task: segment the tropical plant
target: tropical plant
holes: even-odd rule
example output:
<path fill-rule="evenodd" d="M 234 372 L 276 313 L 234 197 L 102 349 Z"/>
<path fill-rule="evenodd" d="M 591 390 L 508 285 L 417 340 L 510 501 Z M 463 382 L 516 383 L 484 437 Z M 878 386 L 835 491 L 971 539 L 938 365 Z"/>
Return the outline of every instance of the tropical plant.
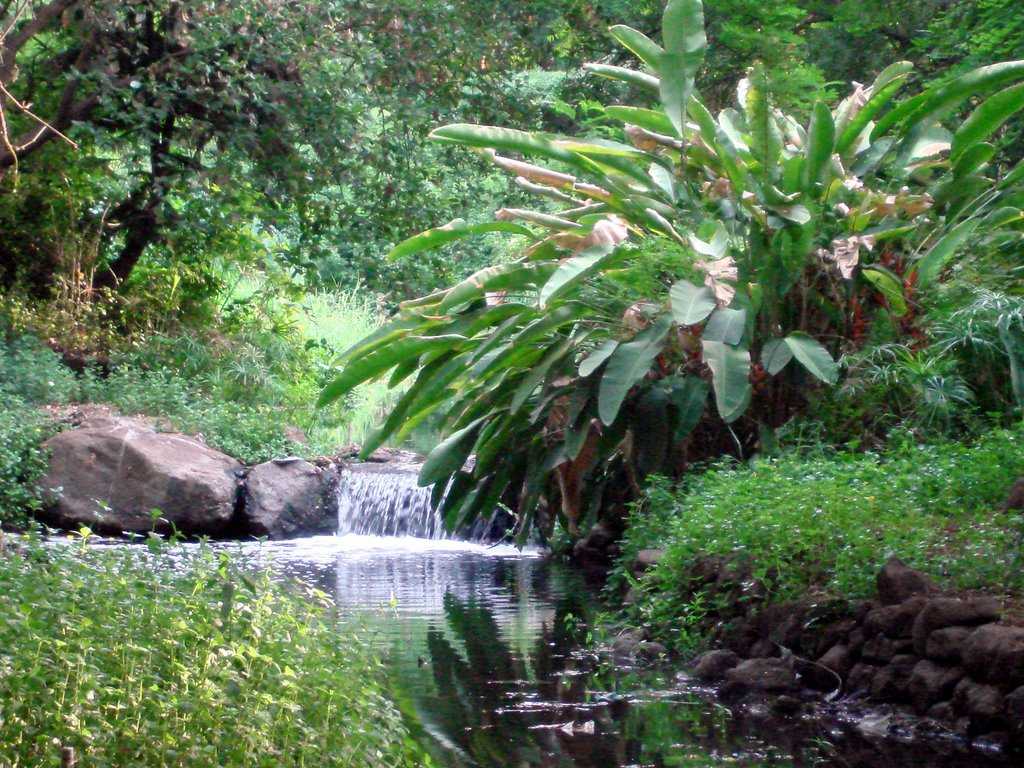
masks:
<path fill-rule="evenodd" d="M 504 231 L 527 243 L 519 260 L 485 268 L 449 289 L 403 304 L 392 322 L 341 355 L 342 372 L 321 394 L 328 404 L 368 379 L 414 380 L 364 451 L 405 435 L 431 414 L 440 413 L 445 438 L 429 455 L 420 476 L 453 528 L 504 499 L 517 505 L 524 536 L 547 498 L 573 535 L 589 511 L 600 509 L 622 488 L 637 490 L 644 474 L 730 451 L 745 454 L 800 407 L 805 389 L 816 380 L 833 385 L 841 374 L 834 355 L 866 338 L 872 324 L 884 323 L 900 334 L 911 325 L 917 292 L 935 283 L 969 241 L 1021 236 L 1023 165 L 1004 175 L 988 165 L 995 151 L 986 141 L 1024 104 L 1024 61 L 991 65 L 896 102 L 913 68 L 903 61 L 886 68 L 869 87 L 859 86 L 833 109 L 817 101 L 807 127 L 775 108 L 763 66 L 755 64 L 737 88 L 739 107 L 712 116 L 693 87 L 706 46 L 700 0 L 671 0 L 664 9 L 662 46 L 628 26 L 612 27 L 611 35 L 641 59 L 644 69 L 590 64 L 591 73 L 641 86 L 660 100 L 656 107 L 609 105 L 606 117 L 624 123 L 623 141 L 555 136 L 461 123 L 436 129 L 434 139 L 480 150 L 525 188 L 561 205 L 540 210 L 501 209 L 492 223 L 469 225 L 459 220 L 413 237 L 391 252 L 398 259 L 473 235 Z M 941 123 L 968 99 L 1000 89 L 951 132 Z M 510 157 L 511 152 L 548 162 L 546 167 Z M 654 263 L 655 286 L 642 283 Z M 717 419 L 705 406 L 712 391 Z"/>

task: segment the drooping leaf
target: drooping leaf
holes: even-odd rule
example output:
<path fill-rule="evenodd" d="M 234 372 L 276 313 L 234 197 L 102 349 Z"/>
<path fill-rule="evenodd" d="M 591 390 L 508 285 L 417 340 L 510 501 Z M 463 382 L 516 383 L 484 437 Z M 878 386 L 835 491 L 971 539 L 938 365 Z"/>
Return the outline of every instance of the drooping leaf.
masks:
<path fill-rule="evenodd" d="M 773 114 L 769 98 L 769 83 L 767 73 L 762 64 L 755 64 L 750 75 L 750 83 L 743 106 L 745 110 L 749 129 L 751 153 L 759 166 L 762 179 L 767 183 L 774 177 L 783 147 L 782 134 Z"/>
<path fill-rule="evenodd" d="M 809 372 L 821 381 L 830 384 L 834 384 L 838 381 L 839 373 L 839 367 L 825 348 L 817 341 L 805 333 L 795 332 L 786 337 L 785 342 L 788 346 L 799 363 Z"/>
<path fill-rule="evenodd" d="M 615 351 L 619 344 L 618 340 L 608 339 L 596 348 L 580 363 L 579 370 L 580 377 L 588 377 L 602 365 Z"/>
<path fill-rule="evenodd" d="M 395 247 L 387 256 L 390 262 L 418 253 L 440 247 L 445 244 L 473 235 L 497 232 L 516 234 L 533 238 L 533 232 L 526 227 L 509 222 L 491 222 L 469 225 L 463 219 L 457 219 L 444 226 L 428 230 L 404 241 Z"/>
<path fill-rule="evenodd" d="M 937 241 L 933 247 L 917 262 L 915 268 L 918 284 L 923 287 L 934 281 L 959 248 L 965 244 L 973 235 L 977 229 L 979 224 L 977 220 L 969 219 L 958 224 Z"/>
<path fill-rule="evenodd" d="M 485 268 L 476 272 L 449 290 L 438 306 L 438 312 L 446 312 L 467 302 L 484 297 L 488 292 L 524 290 L 537 285 L 546 279 L 554 269 L 553 265 L 524 262 L 510 262 Z"/>
<path fill-rule="evenodd" d="M 584 66 L 585 70 L 599 76 L 624 82 L 657 92 L 661 86 L 658 78 L 649 74 L 624 67 L 603 64 L 589 63 Z"/>
<path fill-rule="evenodd" d="M 428 455 L 420 471 L 418 484 L 424 487 L 440 481 L 447 478 L 462 468 L 470 454 L 480 429 L 486 417 L 482 417 L 475 420 L 463 428 L 455 432 L 436 446 Z"/>
<path fill-rule="evenodd" d="M 567 259 L 561 263 L 542 288 L 539 295 L 539 302 L 541 307 L 546 307 L 553 300 L 564 293 L 575 285 L 597 273 L 618 257 L 612 244 L 603 243 L 587 249 L 578 255 Z"/>
<path fill-rule="evenodd" d="M 893 311 L 899 316 L 905 315 L 908 310 L 901 281 L 890 271 L 876 265 L 872 265 L 861 271 L 862 277 L 874 285 L 885 297 Z"/>
<path fill-rule="evenodd" d="M 641 32 L 626 25 L 614 25 L 608 31 L 617 41 L 643 61 L 652 71 L 658 72 L 663 50 L 660 46 Z"/>
<path fill-rule="evenodd" d="M 693 92 L 695 77 L 703 62 L 707 41 L 704 24 L 703 3 L 699 0 L 669 0 L 663 15 L 662 26 L 664 49 L 660 67 L 660 97 L 666 113 L 673 125 L 677 136 L 682 137 L 684 133 L 687 104 Z"/>
<path fill-rule="evenodd" d="M 649 131 L 660 134 L 671 135 L 674 130 L 672 123 L 663 112 L 645 108 L 617 105 L 605 107 L 605 114 L 609 117 L 627 124 L 635 125 Z"/>
<path fill-rule="evenodd" d="M 784 369 L 793 358 L 793 353 L 791 349 L 784 339 L 779 338 L 775 338 L 766 342 L 762 350 L 761 360 L 763 368 L 771 375 L 776 375 Z"/>
<path fill-rule="evenodd" d="M 670 298 L 672 315 L 678 324 L 684 326 L 694 325 L 705 320 L 717 306 L 713 290 L 706 286 L 697 286 L 685 280 L 680 280 L 674 284 L 670 290 Z"/>
<path fill-rule="evenodd" d="M 622 403 L 632 387 L 646 376 L 655 360 L 662 351 L 665 338 L 672 325 L 672 315 L 665 314 L 661 316 L 648 327 L 642 331 L 631 341 L 619 345 L 610 356 L 599 386 L 598 405 L 598 416 L 604 424 L 610 425 L 615 421 Z"/>
<path fill-rule="evenodd" d="M 750 355 L 747 349 L 726 344 L 720 341 L 705 340 L 702 343 L 704 361 L 712 371 L 712 386 L 719 415 L 725 422 L 730 423 L 739 418 L 746 410 L 750 403 L 752 390 L 749 378 L 750 374 Z"/>
<path fill-rule="evenodd" d="M 950 158 L 954 163 L 968 150 L 992 136 L 1005 122 L 1017 112 L 1024 108 L 1024 83 L 1019 83 L 991 96 L 975 109 L 954 134 Z"/>
<path fill-rule="evenodd" d="M 835 151 L 842 155 L 855 146 L 856 141 L 875 117 L 884 109 L 903 86 L 913 69 L 911 62 L 901 61 L 888 66 L 876 79 L 871 88 L 871 95 L 866 103 L 851 119 L 845 120 L 836 126 L 840 134 L 836 142 Z"/>
<path fill-rule="evenodd" d="M 709 389 L 707 382 L 696 376 L 682 376 L 676 375 L 665 380 L 672 406 L 675 412 L 674 425 L 674 441 L 681 441 L 689 435 L 699 422 L 705 411 Z"/>

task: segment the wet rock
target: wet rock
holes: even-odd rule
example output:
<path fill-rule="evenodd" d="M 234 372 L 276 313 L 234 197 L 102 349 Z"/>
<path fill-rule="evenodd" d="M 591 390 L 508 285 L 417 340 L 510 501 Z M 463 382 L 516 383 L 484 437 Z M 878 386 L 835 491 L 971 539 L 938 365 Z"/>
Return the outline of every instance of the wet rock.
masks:
<path fill-rule="evenodd" d="M 956 626 L 972 626 L 998 620 L 1001 612 L 998 599 L 987 597 L 982 597 L 965 600 L 950 598 L 933 598 L 927 602 L 915 619 L 912 631 L 915 651 L 920 655 L 927 654 L 927 641 L 932 632 L 938 629 Z"/>
<path fill-rule="evenodd" d="M 1010 689 L 1024 684 L 1024 627 L 1013 627 L 995 624 L 990 624 L 978 628 L 969 637 L 962 653 L 964 664 L 973 677 L 982 681 L 995 683 Z"/>
<path fill-rule="evenodd" d="M 861 655 L 867 660 L 878 663 L 886 663 L 892 660 L 895 656 L 913 651 L 913 642 L 908 639 L 894 640 L 884 635 L 877 635 L 866 641 L 861 651 Z"/>
<path fill-rule="evenodd" d="M 247 477 L 245 489 L 245 502 L 241 516 L 245 532 L 251 535 L 282 539 L 305 535 L 328 534 L 336 531 L 338 514 L 336 498 L 337 471 L 317 467 L 304 460 L 294 458 L 269 461 L 253 468 Z"/>
<path fill-rule="evenodd" d="M 643 573 L 657 565 L 664 556 L 664 550 L 658 549 L 643 549 L 638 552 L 633 563 L 633 572 L 638 575 Z"/>
<path fill-rule="evenodd" d="M 775 698 L 772 702 L 772 710 L 778 714 L 785 715 L 793 715 L 799 713 L 803 707 L 803 702 L 799 699 L 793 696 L 783 694 Z"/>
<path fill-rule="evenodd" d="M 869 638 L 879 634 L 884 634 L 893 639 L 912 638 L 912 629 L 917 616 L 927 603 L 927 598 L 919 596 L 912 598 L 901 604 L 881 607 L 870 611 L 864 619 L 863 626 L 865 633 Z"/>
<path fill-rule="evenodd" d="M 729 693 L 743 692 L 750 690 L 768 692 L 786 692 L 798 690 L 799 686 L 795 674 L 788 664 L 780 659 L 767 659 L 750 659 L 727 671 L 725 676 Z"/>
<path fill-rule="evenodd" d="M 905 565 L 901 560 L 895 557 L 891 557 L 876 577 L 876 582 L 879 598 L 883 605 L 896 605 L 904 602 L 915 596 L 932 594 L 938 591 L 935 583 L 926 575 Z"/>
<path fill-rule="evenodd" d="M 870 691 L 875 677 L 878 673 L 880 668 L 871 664 L 862 662 L 854 665 L 846 681 L 846 687 L 849 692 L 854 693 L 862 693 Z"/>
<path fill-rule="evenodd" d="M 854 665 L 854 656 L 850 649 L 847 645 L 839 644 L 834 646 L 819 658 L 818 663 L 843 677 L 847 677 Z"/>
<path fill-rule="evenodd" d="M 616 663 L 628 663 L 633 661 L 638 647 L 645 639 L 645 632 L 641 629 L 630 629 L 622 632 L 617 636 L 613 642 L 612 649 L 613 658 Z"/>
<path fill-rule="evenodd" d="M 820 633 L 814 650 L 819 657 L 837 645 L 845 645 L 851 633 L 858 629 L 855 619 L 847 618 L 833 623 L 828 626 Z M 809 652 L 812 647 L 806 642 L 806 637 L 803 642 Z"/>
<path fill-rule="evenodd" d="M 858 627 L 850 633 L 846 644 L 847 644 L 852 654 L 859 654 L 866 642 L 867 638 L 863 628 Z"/>
<path fill-rule="evenodd" d="M 134 419 L 102 418 L 85 421 L 80 428 L 62 432 L 44 443 L 50 454 L 49 470 L 41 483 L 47 502 L 44 518 L 48 523 L 65 529 L 87 526 L 100 533 L 145 532 L 154 529 L 153 510 L 160 512 L 157 528 L 166 531 L 173 526 L 184 533 L 217 535 L 227 529 L 235 511 L 241 463 L 194 438 L 179 434 L 157 432 L 149 423 Z"/>
<path fill-rule="evenodd" d="M 948 721 L 953 721 L 956 716 L 952 702 L 947 700 L 933 705 L 927 710 L 927 716 L 935 720 Z"/>
<path fill-rule="evenodd" d="M 1007 719 L 1016 735 L 1020 738 L 1024 738 L 1024 686 L 1021 686 L 1009 694 L 1005 699 L 1005 712 Z"/>
<path fill-rule="evenodd" d="M 723 679 L 727 671 L 739 665 L 741 658 L 731 650 L 711 650 L 698 657 L 693 666 L 695 676 L 702 681 L 717 681 Z"/>
<path fill-rule="evenodd" d="M 794 669 L 803 685 L 811 690 L 823 692 L 830 692 L 841 688 L 843 684 L 842 677 L 827 667 L 817 662 L 798 657 L 793 657 L 792 661 Z"/>
<path fill-rule="evenodd" d="M 932 660 L 959 663 L 962 658 L 962 650 L 973 630 L 966 627 L 946 627 L 932 632 L 928 637 L 925 651 L 925 655 Z"/>
<path fill-rule="evenodd" d="M 777 644 L 767 639 L 760 639 L 751 646 L 748 655 L 753 658 L 768 658 L 777 657 L 779 653 Z"/>
<path fill-rule="evenodd" d="M 634 652 L 637 659 L 646 663 L 650 663 L 655 662 L 669 654 L 667 648 L 660 643 L 652 641 L 642 641 L 636 645 Z"/>
<path fill-rule="evenodd" d="M 953 697 L 953 705 L 956 715 L 970 717 L 972 733 L 981 733 L 993 729 L 1001 724 L 1005 712 L 1004 705 L 1004 697 L 996 687 L 976 682 L 970 678 L 965 678 L 956 686 Z"/>
<path fill-rule="evenodd" d="M 880 669 L 873 679 L 871 685 L 871 694 L 873 698 L 884 701 L 903 702 L 909 700 L 909 692 L 908 685 L 915 666 L 920 661 L 918 657 L 906 654 L 894 657 L 890 663 Z"/>
<path fill-rule="evenodd" d="M 924 713 L 933 705 L 949 697 L 965 675 L 963 668 L 942 666 L 929 660 L 921 660 L 913 669 L 908 685 L 908 689 L 911 702 L 919 713 Z"/>

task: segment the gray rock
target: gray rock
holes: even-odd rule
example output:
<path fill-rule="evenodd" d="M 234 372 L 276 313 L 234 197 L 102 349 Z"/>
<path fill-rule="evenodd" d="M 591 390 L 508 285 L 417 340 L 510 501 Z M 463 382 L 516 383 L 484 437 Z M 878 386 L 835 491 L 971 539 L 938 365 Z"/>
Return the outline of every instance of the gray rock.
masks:
<path fill-rule="evenodd" d="M 919 661 L 918 657 L 904 654 L 894 657 L 890 663 L 880 669 L 873 679 L 871 685 L 871 694 L 873 698 L 883 701 L 902 702 L 909 700 L 909 681 L 915 667 Z"/>
<path fill-rule="evenodd" d="M 760 659 L 750 659 L 727 671 L 725 675 L 729 691 L 734 692 L 743 691 L 784 692 L 797 690 L 799 686 L 794 672 L 782 659 L 767 658 Z"/>
<path fill-rule="evenodd" d="M 976 682 L 970 678 L 964 678 L 956 687 L 953 697 L 953 706 L 956 714 L 970 718 L 972 731 L 978 733 L 990 730 L 1002 722 L 1004 714 L 1004 698 L 997 687 Z"/>
<path fill-rule="evenodd" d="M 668 649 L 662 644 L 654 641 L 643 641 L 637 644 L 634 651 L 636 658 L 644 662 L 649 663 L 657 661 L 668 655 Z"/>
<path fill-rule="evenodd" d="M 942 701 L 930 707 L 927 712 L 927 716 L 936 720 L 947 721 L 953 721 L 955 718 L 955 713 L 953 705 L 951 701 Z"/>
<path fill-rule="evenodd" d="M 925 713 L 932 705 L 949 698 L 957 685 L 965 676 L 964 668 L 941 666 L 927 659 L 919 662 L 914 668 L 909 679 L 908 688 L 911 702 L 919 713 Z"/>
<path fill-rule="evenodd" d="M 642 549 L 637 554 L 633 564 L 633 570 L 635 574 L 641 574 L 656 566 L 664 556 L 664 550 L 658 549 Z"/>
<path fill-rule="evenodd" d="M 235 511 L 241 463 L 193 438 L 178 434 L 157 432 L 151 425 L 135 419 L 103 418 L 85 422 L 80 428 L 59 433 L 44 444 L 50 455 L 49 469 L 41 483 L 46 499 L 44 521 L 61 528 L 77 528 L 84 525 L 100 533 L 145 532 L 154 529 L 153 510 L 160 510 L 160 519 L 155 528 L 167 532 L 172 526 L 187 534 L 219 534 L 227 528 Z"/>
<path fill-rule="evenodd" d="M 962 650 L 973 630 L 966 627 L 946 627 L 932 632 L 927 639 L 925 655 L 932 660 L 959 663 L 962 658 Z"/>
<path fill-rule="evenodd" d="M 866 660 L 884 664 L 892 660 L 895 656 L 913 651 L 913 642 L 908 639 L 895 640 L 883 635 L 877 635 L 866 642 L 861 650 L 861 654 Z"/>
<path fill-rule="evenodd" d="M 853 654 L 847 645 L 839 644 L 834 646 L 819 658 L 818 663 L 845 678 L 853 668 L 854 662 Z"/>
<path fill-rule="evenodd" d="M 712 650 L 700 655 L 695 661 L 693 667 L 694 675 L 701 680 L 711 682 L 723 679 L 727 671 L 740 664 L 740 657 L 731 650 Z"/>
<path fill-rule="evenodd" d="M 917 596 L 897 605 L 886 606 L 874 609 L 868 613 L 864 619 L 863 628 L 867 637 L 872 637 L 878 634 L 884 634 L 893 639 L 911 638 L 913 625 L 918 615 L 928 601 L 926 597 Z"/>
<path fill-rule="evenodd" d="M 895 557 L 891 557 L 876 577 L 876 582 L 879 598 L 883 605 L 897 605 L 915 596 L 932 594 L 938 590 L 935 583 L 926 575 L 905 565 L 901 560 Z"/>
<path fill-rule="evenodd" d="M 951 598 L 934 598 L 928 601 L 918 614 L 913 626 L 914 651 L 923 656 L 927 653 L 927 641 L 932 632 L 938 629 L 956 626 L 973 626 L 998 620 L 1001 612 L 998 599 L 989 597 L 981 597 L 964 600 Z"/>
<path fill-rule="evenodd" d="M 870 691 L 875 677 L 881 668 L 865 662 L 861 662 L 854 665 L 847 678 L 846 685 L 847 690 L 852 693 L 864 693 Z"/>
<path fill-rule="evenodd" d="M 300 459 L 271 460 L 250 470 L 246 483 L 245 502 L 241 518 L 245 532 L 251 535 L 282 539 L 306 535 L 334 533 L 337 529 L 337 505 L 336 498 L 337 470 L 320 468 Z"/>
<path fill-rule="evenodd" d="M 1009 694 L 1005 699 L 1005 714 L 1012 730 L 1019 737 L 1024 737 L 1024 686 L 1021 686 Z"/>
<path fill-rule="evenodd" d="M 613 659 L 618 663 L 628 663 L 634 660 L 637 648 L 645 639 L 645 632 L 641 629 L 630 629 L 622 632 L 613 640 L 612 649 Z"/>
<path fill-rule="evenodd" d="M 1013 627 L 996 624 L 990 624 L 978 628 L 972 633 L 963 649 L 963 657 L 964 665 L 974 678 L 982 681 L 995 683 L 1010 689 L 1024 684 L 1024 627 Z"/>

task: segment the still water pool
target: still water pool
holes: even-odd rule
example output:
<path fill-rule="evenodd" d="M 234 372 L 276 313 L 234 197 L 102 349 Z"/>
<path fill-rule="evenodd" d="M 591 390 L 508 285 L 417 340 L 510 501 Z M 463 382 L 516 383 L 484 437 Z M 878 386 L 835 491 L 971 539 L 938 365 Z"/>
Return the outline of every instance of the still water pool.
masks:
<path fill-rule="evenodd" d="M 393 674 L 398 696 L 418 733 L 444 766 L 586 768 L 696 766 L 882 768 L 984 768 L 1014 764 L 985 754 L 960 752 L 950 745 L 942 747 L 867 739 L 852 725 L 779 719 L 767 713 L 733 712 L 677 680 L 674 673 L 617 669 L 581 649 L 589 620 L 600 607 L 600 592 L 576 571 L 532 553 L 504 547 L 489 548 L 462 542 L 346 535 L 318 537 L 277 543 L 221 545 L 252 566 L 267 567 L 284 578 L 298 578 L 331 594 L 346 617 L 364 624 L 380 647 Z"/>

